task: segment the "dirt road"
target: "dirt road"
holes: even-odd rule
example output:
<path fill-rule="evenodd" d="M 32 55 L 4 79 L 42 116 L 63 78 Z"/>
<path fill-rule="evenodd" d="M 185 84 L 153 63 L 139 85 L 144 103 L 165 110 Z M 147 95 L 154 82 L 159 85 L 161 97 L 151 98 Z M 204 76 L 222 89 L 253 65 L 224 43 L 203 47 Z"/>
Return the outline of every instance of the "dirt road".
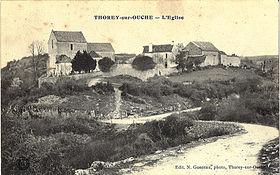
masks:
<path fill-rule="evenodd" d="M 107 120 L 103 120 L 101 121 L 107 123 L 122 124 L 130 124 L 128 125 L 135 123 L 143 123 L 154 120 L 161 120 L 166 117 L 174 113 L 179 113 L 177 112 L 169 112 L 167 113 L 161 114 L 144 117 L 134 118 L 115 119 Z M 193 108 L 180 111 L 181 112 L 191 112 L 198 111 L 202 108 L 200 107 L 195 107 L 197 108 Z"/>
<path fill-rule="evenodd" d="M 241 124 L 249 133 L 217 140 L 216 142 L 210 143 L 189 149 L 185 152 L 175 157 L 166 157 L 164 158 L 154 165 L 140 167 L 138 172 L 132 171 L 132 174 L 143 175 L 182 175 L 227 175 L 257 175 L 260 171 L 260 169 L 255 167 L 258 166 L 257 156 L 263 145 L 270 140 L 276 138 L 279 134 L 277 129 L 272 127 L 250 124 Z"/>

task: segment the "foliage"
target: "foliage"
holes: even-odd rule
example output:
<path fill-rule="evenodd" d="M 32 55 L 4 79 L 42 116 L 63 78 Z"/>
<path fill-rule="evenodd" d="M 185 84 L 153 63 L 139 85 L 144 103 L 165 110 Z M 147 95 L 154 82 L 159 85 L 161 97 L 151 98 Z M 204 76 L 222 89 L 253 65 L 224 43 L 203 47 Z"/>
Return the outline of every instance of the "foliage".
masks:
<path fill-rule="evenodd" d="M 203 104 L 202 108 L 199 112 L 199 119 L 202 120 L 214 120 L 217 114 L 217 108 L 214 104 L 210 103 L 206 103 L 204 104 Z"/>
<path fill-rule="evenodd" d="M 7 66 L 1 69 L 1 106 L 4 107 L 8 106 L 12 101 L 21 97 L 29 95 L 27 93 L 33 88 L 37 88 L 37 84 L 33 81 L 35 80 L 34 69 L 32 68 L 33 62 L 33 58 L 34 57 L 30 56 L 28 57 L 23 57 L 22 59 L 15 61 L 11 61 L 7 63 Z M 38 57 L 40 58 L 37 63 L 36 61 L 37 67 L 36 65 L 37 78 L 39 77 L 46 73 L 46 63 L 49 57 L 47 53 Z M 16 88 L 11 86 L 12 84 L 13 79 L 18 79 L 23 82 L 17 87 Z"/>
<path fill-rule="evenodd" d="M 81 80 L 80 82 L 78 79 L 78 81 L 70 77 L 61 77 L 54 83 L 42 83 L 42 87 L 40 89 L 47 95 L 54 95 L 61 96 L 77 94 L 84 91 L 90 90 L 86 83 Z"/>
<path fill-rule="evenodd" d="M 266 85 L 262 86 L 258 85 L 254 85 L 256 82 L 249 82 L 246 87 L 242 85 L 244 84 L 237 83 L 239 89 L 238 91 L 240 95 L 236 96 L 229 96 L 220 100 L 218 100 L 216 105 L 209 103 L 205 103 L 199 113 L 199 118 L 205 120 L 214 120 L 231 121 L 251 123 L 256 123 L 279 127 L 279 110 L 279 104 L 277 96 L 278 90 L 277 86 L 271 85 Z"/>
<path fill-rule="evenodd" d="M 108 82 L 107 83 L 99 82 L 97 83 L 95 83 L 97 84 L 91 87 L 97 92 L 101 94 L 111 93 L 115 92 L 114 88 L 112 84 Z"/>
<path fill-rule="evenodd" d="M 138 56 L 134 59 L 132 63 L 132 67 L 137 70 L 143 71 L 151 69 L 154 69 L 156 64 L 151 57 L 147 56 L 140 56 L 142 55 Z"/>
<path fill-rule="evenodd" d="M 177 67 L 178 70 L 182 70 L 183 73 L 187 67 L 188 71 L 192 66 L 192 64 L 187 62 L 187 58 L 188 52 L 184 50 L 179 50 L 178 54 L 176 56 Z"/>
<path fill-rule="evenodd" d="M 106 57 L 102 58 L 102 59 L 98 61 L 98 65 L 101 71 L 104 72 L 109 72 L 111 68 L 115 63 L 115 62 L 110 59 L 111 58 Z"/>
<path fill-rule="evenodd" d="M 227 126 L 227 129 L 213 129 L 212 125 L 208 126 L 199 124 L 191 119 L 193 118 L 188 114 L 178 114 L 167 117 L 165 120 L 148 122 L 137 127 L 132 126 L 127 130 L 116 132 L 114 125 L 109 125 L 86 119 L 72 118 L 67 119 L 59 118 L 29 118 L 25 119 L 5 116 L 2 116 L 2 145 L 1 143 L 2 153 L 2 173 L 6 174 L 19 173 L 19 170 L 15 165 L 16 160 L 23 155 L 30 160 L 30 165 L 29 169 L 25 171 L 21 171 L 22 174 L 42 174 L 46 172 L 53 174 L 73 174 L 72 169 L 84 168 L 88 168 L 93 161 L 116 161 L 151 153 L 158 149 L 162 149 L 199 139 L 226 133 L 232 133 L 231 127 Z M 194 133 L 194 135 L 189 134 Z"/>
<path fill-rule="evenodd" d="M 91 57 L 90 54 L 85 51 L 82 53 L 79 51 L 78 51 L 72 61 L 72 69 L 75 71 L 79 72 L 83 71 L 87 73 L 95 69 L 96 67 L 96 60 Z"/>

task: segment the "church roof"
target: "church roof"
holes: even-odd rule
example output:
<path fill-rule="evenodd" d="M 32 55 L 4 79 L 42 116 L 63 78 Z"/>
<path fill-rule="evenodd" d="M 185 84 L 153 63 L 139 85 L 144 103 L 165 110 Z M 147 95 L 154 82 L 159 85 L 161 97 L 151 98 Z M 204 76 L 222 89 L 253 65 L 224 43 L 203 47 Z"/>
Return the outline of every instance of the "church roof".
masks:
<path fill-rule="evenodd" d="M 54 35 L 58 42 L 72 42 L 81 43 L 85 43 L 87 42 L 82 32 L 80 31 L 51 31 L 55 34 Z"/>
<path fill-rule="evenodd" d="M 88 42 L 87 47 L 88 52 L 94 51 L 95 52 L 114 52 L 114 50 L 111 44 L 112 43 L 89 43 Z"/>

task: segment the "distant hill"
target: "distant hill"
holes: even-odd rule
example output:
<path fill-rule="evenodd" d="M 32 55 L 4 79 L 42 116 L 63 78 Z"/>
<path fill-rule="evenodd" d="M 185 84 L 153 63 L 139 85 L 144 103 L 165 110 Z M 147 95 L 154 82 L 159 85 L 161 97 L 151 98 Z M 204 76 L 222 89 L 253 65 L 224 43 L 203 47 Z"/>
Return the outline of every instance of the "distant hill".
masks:
<path fill-rule="evenodd" d="M 246 59 L 254 61 L 262 61 L 267 60 L 274 59 L 278 60 L 279 56 L 277 55 L 261 55 L 259 56 L 247 56 L 241 57 L 242 60 L 246 60 Z"/>
<path fill-rule="evenodd" d="M 14 78 L 18 78 L 22 81 L 24 86 L 28 88 L 34 86 L 34 76 L 32 64 L 32 58 L 33 57 L 29 56 L 28 57 L 24 57 L 18 60 L 11 61 L 7 63 L 5 67 L 1 69 L 1 78 L 2 88 L 8 87 Z M 47 61 L 49 57 L 48 54 L 40 55 L 40 59 L 38 63 L 38 75 L 39 77 L 44 74 L 45 74 L 47 69 L 46 67 Z"/>

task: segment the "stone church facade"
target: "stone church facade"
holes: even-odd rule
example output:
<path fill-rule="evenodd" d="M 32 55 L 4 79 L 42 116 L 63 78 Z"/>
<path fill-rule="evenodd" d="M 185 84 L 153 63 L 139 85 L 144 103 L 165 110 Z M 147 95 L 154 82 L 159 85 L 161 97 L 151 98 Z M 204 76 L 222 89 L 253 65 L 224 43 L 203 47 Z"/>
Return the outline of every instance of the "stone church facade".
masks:
<path fill-rule="evenodd" d="M 61 55 L 69 57 L 72 60 L 75 56 L 78 51 L 84 52 L 82 51 L 86 50 L 89 54 L 92 51 L 96 52 L 100 57 L 100 58 L 105 57 L 105 56 L 111 58 L 114 62 L 115 60 L 115 52 L 111 44 L 112 43 L 88 43 L 85 38 L 82 32 L 80 31 L 56 31 L 52 30 L 48 41 L 48 49 L 49 59 L 47 63 L 47 75 L 50 76 L 68 75 L 71 71 L 69 73 L 69 67 L 71 63 L 71 61 L 69 65 L 69 59 L 59 59 Z M 64 69 L 61 69 L 61 67 L 67 65 L 68 67 Z M 63 70 L 67 70 L 67 72 L 63 72 Z M 63 63 L 64 60 L 68 62 Z M 96 49 L 98 50 L 93 50 Z"/>

